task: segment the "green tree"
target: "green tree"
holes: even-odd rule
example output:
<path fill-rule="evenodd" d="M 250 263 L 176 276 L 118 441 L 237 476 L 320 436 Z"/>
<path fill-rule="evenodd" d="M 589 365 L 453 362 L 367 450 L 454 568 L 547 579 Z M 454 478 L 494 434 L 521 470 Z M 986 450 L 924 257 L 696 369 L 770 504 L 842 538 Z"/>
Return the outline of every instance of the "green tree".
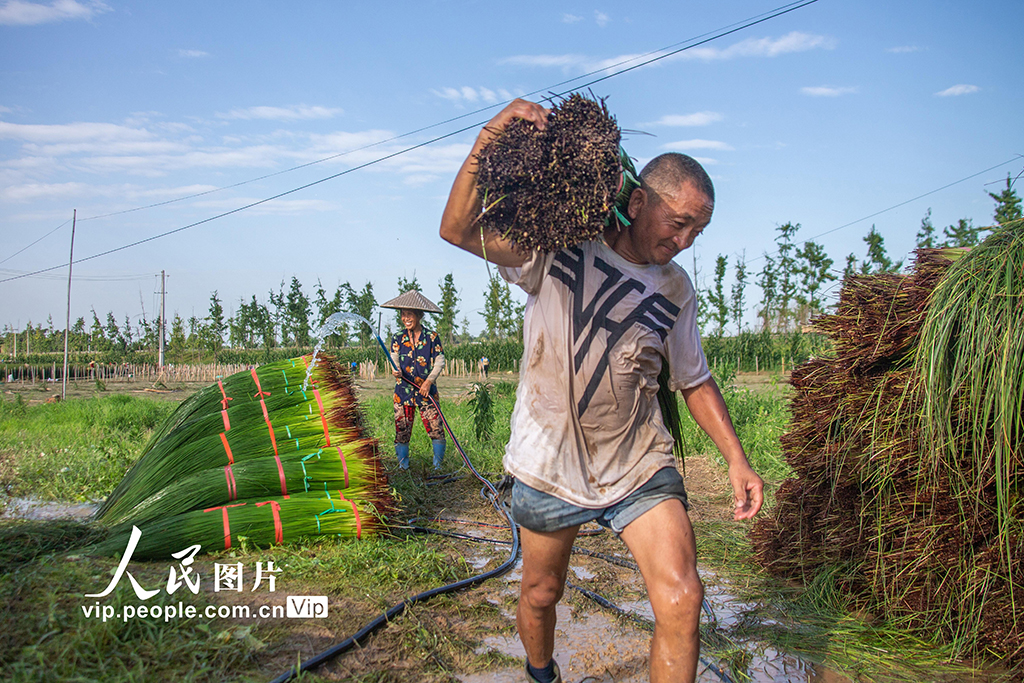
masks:
<path fill-rule="evenodd" d="M 90 330 L 90 350 L 106 350 L 108 347 L 106 343 L 106 338 L 103 325 L 100 321 L 94 308 L 91 309 L 93 320 Z"/>
<path fill-rule="evenodd" d="M 209 309 L 205 327 L 206 331 L 205 346 L 213 355 L 215 363 L 223 346 L 224 336 L 228 326 L 224 318 L 224 312 L 222 304 L 218 296 L 218 291 L 216 290 L 211 294 Z"/>
<path fill-rule="evenodd" d="M 801 288 L 797 295 L 797 300 L 800 306 L 798 317 L 799 322 L 803 324 L 807 322 L 811 316 L 823 312 L 824 305 L 820 289 L 826 282 L 837 279 L 832 270 L 833 260 L 829 257 L 821 245 L 813 241 L 807 241 L 796 251 L 797 271 L 801 277 Z"/>
<path fill-rule="evenodd" d="M 727 268 L 727 257 L 719 254 L 716 259 L 713 284 L 708 293 L 708 300 L 712 319 L 716 325 L 714 334 L 719 337 L 724 333 L 724 329 L 729 320 L 729 303 L 725 293 L 724 280 Z"/>
<path fill-rule="evenodd" d="M 106 338 L 109 343 L 109 347 L 114 347 L 118 342 L 120 336 L 120 331 L 115 318 L 112 312 L 108 312 L 105 329 Z"/>
<path fill-rule="evenodd" d="M 987 228 L 979 227 L 975 227 L 970 219 L 963 218 L 958 220 L 957 224 L 948 226 L 942 231 L 945 238 L 941 246 L 944 247 L 972 247 L 977 245 L 981 239 L 980 233 Z"/>
<path fill-rule="evenodd" d="M 168 357 L 176 362 L 180 362 L 184 357 L 187 342 L 185 330 L 185 323 L 176 311 L 172 319 L 170 335 L 168 343 L 167 352 Z"/>
<path fill-rule="evenodd" d="M 894 262 L 888 258 L 883 238 L 873 224 L 868 234 L 862 239 L 868 246 L 866 260 L 861 262 L 861 273 L 865 274 L 882 273 L 894 273 L 899 271 L 902 266 L 902 260 Z"/>
<path fill-rule="evenodd" d="M 762 292 L 762 297 L 758 313 L 763 331 L 770 332 L 772 327 L 772 322 L 775 318 L 778 295 L 778 275 L 776 262 L 769 254 L 765 253 L 765 264 L 759 274 L 758 284 Z"/>
<path fill-rule="evenodd" d="M 439 283 L 441 294 L 439 305 L 441 312 L 437 320 L 436 327 L 443 344 L 454 344 L 454 339 L 459 300 L 458 293 L 454 283 L 453 274 L 449 272 Z"/>
<path fill-rule="evenodd" d="M 931 220 L 931 215 L 932 211 L 929 207 L 921 222 L 921 226 L 916 236 L 916 246 L 918 249 L 927 248 L 934 248 L 936 245 L 935 230 Z"/>
<path fill-rule="evenodd" d="M 778 234 L 776 240 L 778 259 L 776 271 L 777 282 L 776 331 L 783 332 L 788 328 L 789 320 L 794 317 L 790 307 L 797 293 L 798 277 L 794 238 L 801 225 L 788 222 L 777 227 Z"/>
<path fill-rule="evenodd" d="M 269 306 L 266 307 L 270 316 L 273 331 L 275 338 L 280 332 L 280 342 L 282 346 L 286 346 L 290 340 L 287 336 L 284 323 L 286 315 L 286 305 L 284 293 L 284 281 L 282 280 L 277 292 L 270 290 L 268 296 Z"/>
<path fill-rule="evenodd" d="M 525 307 L 517 304 L 512 298 L 509 286 L 499 275 L 493 274 L 490 279 L 485 295 L 485 307 L 482 313 L 487 327 L 487 337 L 492 340 L 501 340 L 511 337 L 521 337 L 523 312 Z"/>
<path fill-rule="evenodd" d="M 1001 226 L 1007 226 L 1013 224 L 1019 225 L 1019 223 L 1022 219 L 1022 203 L 1020 198 L 1012 186 L 1009 173 L 1006 180 L 1006 187 L 998 194 L 988 193 L 991 198 L 996 202 L 996 206 L 994 216 L 995 221 Z"/>
<path fill-rule="evenodd" d="M 361 316 L 372 323 L 372 317 L 374 310 L 377 306 L 377 302 L 373 292 L 373 288 L 372 283 L 367 282 L 358 294 L 350 287 L 349 292 L 348 310 Z M 369 329 L 366 325 L 359 325 L 358 334 L 361 347 L 366 347 L 373 343 L 373 330 Z"/>
<path fill-rule="evenodd" d="M 846 259 L 842 277 L 845 280 L 858 274 L 857 264 L 858 260 L 856 255 L 853 253 L 849 253 Z"/>
<path fill-rule="evenodd" d="M 287 334 L 292 340 L 296 347 L 305 347 L 310 345 L 310 326 L 309 317 L 311 310 L 309 299 L 303 292 L 299 280 L 293 275 L 288 293 L 285 299 L 285 307 L 284 326 L 287 330 Z"/>
<path fill-rule="evenodd" d="M 737 258 L 735 280 L 731 289 L 731 308 L 732 318 L 735 325 L 737 334 L 742 333 L 742 320 L 745 307 L 745 291 L 748 276 L 744 252 Z"/>

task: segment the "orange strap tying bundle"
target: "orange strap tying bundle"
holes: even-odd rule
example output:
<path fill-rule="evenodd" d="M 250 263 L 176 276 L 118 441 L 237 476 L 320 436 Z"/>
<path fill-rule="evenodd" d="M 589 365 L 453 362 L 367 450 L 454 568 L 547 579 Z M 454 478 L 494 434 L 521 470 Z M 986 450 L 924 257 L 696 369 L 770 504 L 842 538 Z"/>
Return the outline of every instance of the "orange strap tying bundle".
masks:
<path fill-rule="evenodd" d="M 361 521 L 358 509 L 355 502 L 344 497 L 343 491 L 339 490 L 340 500 L 351 504 L 356 523 L 356 530 L 357 540 L 361 540 Z"/>
<path fill-rule="evenodd" d="M 237 486 L 231 465 L 227 465 L 224 469 L 226 478 L 229 498 L 229 500 L 236 500 L 238 496 L 237 493 Z"/>
<path fill-rule="evenodd" d="M 275 529 L 275 542 L 279 544 L 283 542 L 283 528 L 279 512 L 280 510 L 280 504 L 276 501 L 266 501 L 264 502 L 256 503 L 256 507 L 258 507 L 269 504 L 271 507 Z"/>
<path fill-rule="evenodd" d="M 232 452 L 230 447 L 225 433 L 221 433 L 220 437 L 230 464 L 234 463 Z"/>
<path fill-rule="evenodd" d="M 331 446 L 330 437 L 323 404 L 322 399 L 318 390 L 319 389 L 314 389 L 314 395 L 317 401 L 326 440 L 326 444 L 329 448 Z"/>
<path fill-rule="evenodd" d="M 234 399 L 227 397 L 223 385 L 222 381 L 218 378 L 218 385 L 221 391 L 223 397 L 221 401 L 222 405 L 222 416 L 224 424 L 225 432 L 230 430 L 230 423 L 227 411 L 227 402 Z"/>
<path fill-rule="evenodd" d="M 214 507 L 203 510 L 204 513 L 216 510 L 221 510 L 222 514 L 224 534 L 225 544 L 225 550 L 231 547 L 229 519 L 227 509 L 231 507 L 243 506 L 247 503 L 237 503 L 237 504 Z"/>

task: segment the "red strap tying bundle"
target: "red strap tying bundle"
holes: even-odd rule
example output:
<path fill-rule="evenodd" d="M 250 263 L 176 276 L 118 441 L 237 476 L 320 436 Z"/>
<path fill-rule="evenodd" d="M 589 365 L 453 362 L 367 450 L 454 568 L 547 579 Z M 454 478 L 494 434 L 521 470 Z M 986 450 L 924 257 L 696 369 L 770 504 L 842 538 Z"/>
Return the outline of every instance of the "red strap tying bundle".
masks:
<path fill-rule="evenodd" d="M 231 546 L 229 521 L 227 509 L 231 507 L 243 506 L 247 503 L 237 503 L 237 504 L 214 507 L 203 510 L 204 513 L 216 510 L 221 510 L 222 514 L 224 534 L 225 544 L 225 550 L 230 548 Z"/>
<path fill-rule="evenodd" d="M 222 415 L 224 426 L 225 432 L 230 430 L 230 423 L 227 410 L 222 410 Z"/>
<path fill-rule="evenodd" d="M 349 484 L 349 476 L 348 472 L 346 459 L 343 452 L 341 446 L 337 447 L 337 448 L 343 467 L 344 478 L 345 488 L 348 488 Z"/>
<path fill-rule="evenodd" d="M 269 504 L 271 507 L 275 529 L 275 542 L 279 544 L 283 542 L 283 528 L 279 512 L 280 510 L 280 504 L 276 501 L 266 501 L 255 504 L 258 507 Z"/>
<path fill-rule="evenodd" d="M 237 499 L 237 486 L 231 465 L 227 465 L 224 469 L 227 483 L 229 500 L 233 500 Z"/>
<path fill-rule="evenodd" d="M 361 521 L 358 509 L 355 502 L 344 497 L 343 491 L 339 490 L 339 494 L 341 501 L 351 503 L 356 523 L 356 528 L 357 540 L 361 540 Z"/>
<path fill-rule="evenodd" d="M 220 436 L 223 445 L 230 464 L 234 464 L 233 456 L 225 433 L 221 433 Z"/>
<path fill-rule="evenodd" d="M 324 431 L 327 446 L 330 447 L 330 437 L 323 404 L 319 391 L 314 388 L 314 395 L 317 401 Z"/>
<path fill-rule="evenodd" d="M 224 389 L 222 381 L 218 378 L 218 385 L 221 391 L 222 395 L 222 410 L 226 411 L 228 407 L 226 403 L 229 401 L 234 399 L 230 397 L 227 397 Z"/>

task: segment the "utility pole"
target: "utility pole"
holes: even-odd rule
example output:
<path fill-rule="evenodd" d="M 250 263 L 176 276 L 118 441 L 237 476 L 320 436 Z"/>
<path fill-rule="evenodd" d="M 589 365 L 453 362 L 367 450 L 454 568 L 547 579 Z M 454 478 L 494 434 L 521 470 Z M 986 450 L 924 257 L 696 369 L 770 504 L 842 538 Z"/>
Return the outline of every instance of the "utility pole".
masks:
<path fill-rule="evenodd" d="M 158 347 L 158 362 L 159 370 L 162 371 L 164 364 L 164 347 L 165 325 L 165 271 L 161 270 L 161 294 L 160 323 Z"/>
<path fill-rule="evenodd" d="M 77 213 L 77 209 L 75 209 L 73 215 L 73 223 L 71 235 L 71 241 L 69 263 L 68 285 L 67 306 L 66 323 L 64 340 L 63 374 L 62 379 L 62 391 L 61 400 L 66 400 L 68 365 L 69 332 L 70 324 L 70 307 L 72 282 L 73 252 Z"/>

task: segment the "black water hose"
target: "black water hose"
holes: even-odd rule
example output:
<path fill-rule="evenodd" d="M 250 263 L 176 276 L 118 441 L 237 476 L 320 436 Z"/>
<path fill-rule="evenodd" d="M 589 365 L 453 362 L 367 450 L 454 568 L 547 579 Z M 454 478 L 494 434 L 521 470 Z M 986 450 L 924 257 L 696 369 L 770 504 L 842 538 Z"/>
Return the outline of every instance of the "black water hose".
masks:
<path fill-rule="evenodd" d="M 430 399 L 441 419 L 443 425 L 470 471 L 484 484 L 490 495 L 486 495 L 494 507 L 505 516 L 512 535 L 511 547 L 508 559 L 500 566 L 490 571 L 417 594 L 393 606 L 347 639 L 303 662 L 277 677 L 270 683 L 286 683 L 301 673 L 318 667 L 325 662 L 345 652 L 401 614 L 410 606 L 441 594 L 452 592 L 477 584 L 504 573 L 513 567 L 519 555 L 519 539 L 518 528 L 512 519 L 509 511 L 500 505 L 497 492 L 493 484 L 477 472 L 449 426 L 436 401 L 431 395 Z M 377 340 L 394 368 L 398 370 L 378 335 Z M 414 385 L 402 372 L 402 380 Z"/>

